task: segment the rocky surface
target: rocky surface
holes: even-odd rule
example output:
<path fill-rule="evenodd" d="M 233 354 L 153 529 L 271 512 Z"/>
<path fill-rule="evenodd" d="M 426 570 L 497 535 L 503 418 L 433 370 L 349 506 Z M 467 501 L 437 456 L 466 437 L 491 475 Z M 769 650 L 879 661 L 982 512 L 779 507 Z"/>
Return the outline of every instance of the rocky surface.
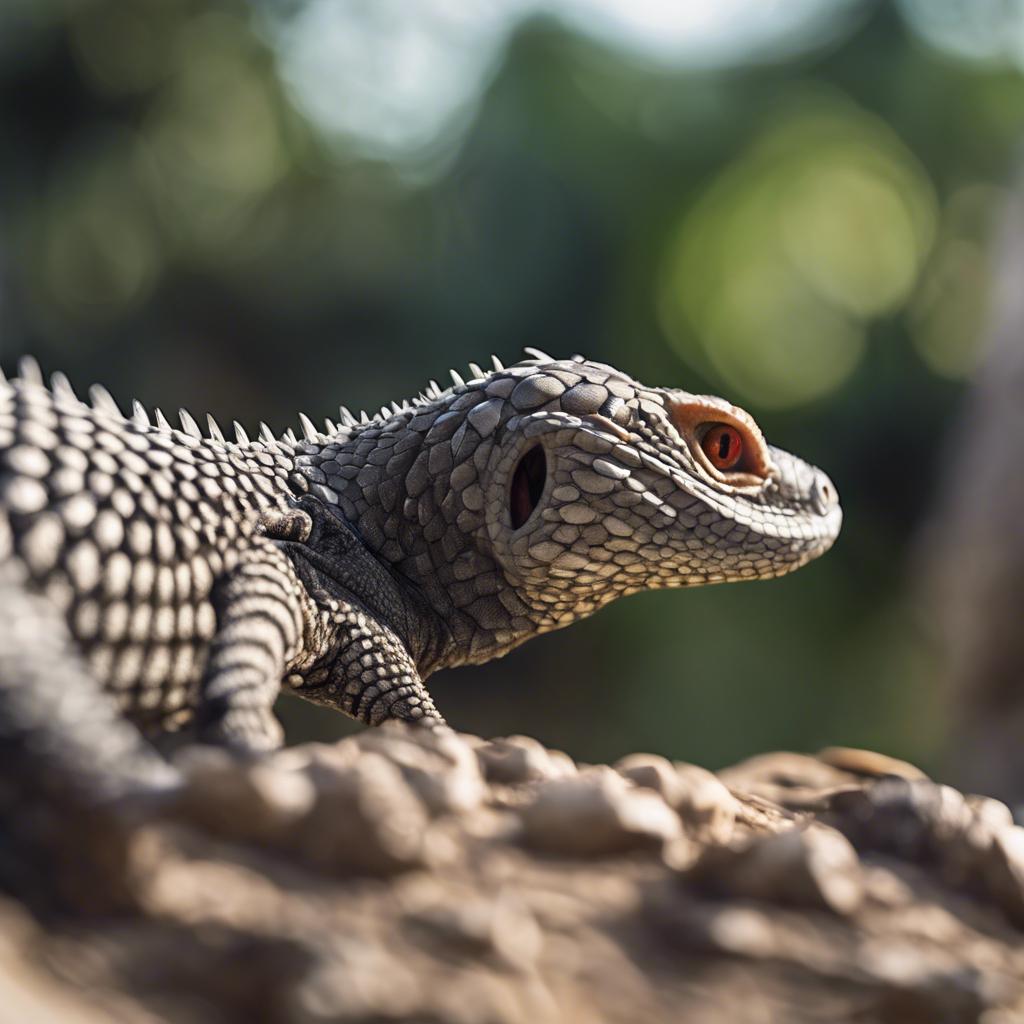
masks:
<path fill-rule="evenodd" d="M 187 783 L 159 801 L 105 807 L 91 819 L 100 835 L 59 857 L 69 875 L 45 891 L 0 898 L 0 1004 L 13 1020 L 102 1021 L 410 1021 L 449 1024 L 685 1021 L 689 1024 L 832 1021 L 1005 1023 L 1024 1020 L 1024 835 L 1003 804 L 936 785 L 908 764 L 860 751 L 765 755 L 718 774 L 648 754 L 631 755 L 614 766 L 585 766 L 524 736 L 497 740 L 413 731 L 395 726 L 361 734 L 336 744 L 299 746 L 257 763 L 239 763 L 216 749 L 185 749 L 177 759 Z"/>

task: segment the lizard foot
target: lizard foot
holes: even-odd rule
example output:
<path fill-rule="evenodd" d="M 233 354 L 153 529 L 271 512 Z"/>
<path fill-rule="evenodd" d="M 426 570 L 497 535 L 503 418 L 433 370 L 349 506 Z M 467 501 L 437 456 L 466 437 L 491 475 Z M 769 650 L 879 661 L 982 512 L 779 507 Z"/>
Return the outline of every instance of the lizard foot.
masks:
<path fill-rule="evenodd" d="M 284 737 L 283 729 L 271 710 L 262 708 L 230 708 L 222 714 L 202 724 L 198 730 L 198 738 L 200 742 L 224 747 L 241 756 L 258 756 L 278 750 L 283 745 Z"/>

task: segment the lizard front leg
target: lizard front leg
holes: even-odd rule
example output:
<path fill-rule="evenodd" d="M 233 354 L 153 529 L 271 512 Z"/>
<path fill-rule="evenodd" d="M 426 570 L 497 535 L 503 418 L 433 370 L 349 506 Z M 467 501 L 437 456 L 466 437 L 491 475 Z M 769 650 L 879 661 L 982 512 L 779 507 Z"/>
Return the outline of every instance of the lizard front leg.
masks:
<path fill-rule="evenodd" d="M 445 726 L 445 722 L 435 706 L 406 647 L 394 631 L 363 608 L 348 600 L 328 599 L 324 613 L 332 630 L 331 655 L 301 683 L 297 676 L 294 693 L 314 702 L 331 707 L 370 725 L 377 725 L 390 718 L 433 727 Z"/>
<path fill-rule="evenodd" d="M 276 749 L 283 742 L 283 731 L 272 710 L 286 672 L 300 654 L 305 635 L 318 612 L 296 577 L 290 561 L 272 541 L 256 537 L 231 572 L 218 582 L 211 596 L 217 615 L 217 631 L 212 641 L 197 712 L 197 732 L 202 741 L 226 745 L 244 752 L 256 753 Z"/>
<path fill-rule="evenodd" d="M 287 555 L 308 598 L 318 606 L 321 629 L 306 640 L 307 670 L 299 669 L 289 679 L 299 695 L 373 725 L 390 718 L 434 726 L 445 725 L 424 685 L 406 638 L 422 623 L 408 596 L 402 593 L 393 574 L 370 554 L 350 524 L 334 509 L 307 495 L 289 513 L 288 536 L 279 522 L 268 523 L 268 536 L 273 530 L 277 546 Z"/>

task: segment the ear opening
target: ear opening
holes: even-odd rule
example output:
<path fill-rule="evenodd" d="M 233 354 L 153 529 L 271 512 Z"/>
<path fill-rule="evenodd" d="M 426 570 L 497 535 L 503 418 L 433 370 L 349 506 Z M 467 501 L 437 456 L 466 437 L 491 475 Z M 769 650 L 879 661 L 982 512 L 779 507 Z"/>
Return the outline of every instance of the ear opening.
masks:
<path fill-rule="evenodd" d="M 520 459 L 513 473 L 509 496 L 510 517 L 513 530 L 517 530 L 523 526 L 536 508 L 543 492 L 547 474 L 547 462 L 543 446 L 539 444 L 529 449 Z"/>

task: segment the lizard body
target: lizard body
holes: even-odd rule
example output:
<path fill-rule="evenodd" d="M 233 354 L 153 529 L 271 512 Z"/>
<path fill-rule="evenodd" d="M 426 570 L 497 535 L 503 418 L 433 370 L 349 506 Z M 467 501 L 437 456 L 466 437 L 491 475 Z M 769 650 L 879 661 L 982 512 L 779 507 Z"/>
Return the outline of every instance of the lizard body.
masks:
<path fill-rule="evenodd" d="M 80 401 L 60 374 L 47 387 L 34 361 L 23 361 L 19 378 L 0 384 L 0 562 L 9 561 L 26 588 L 59 614 L 96 685 L 144 732 L 161 732 L 192 723 L 201 737 L 250 750 L 273 749 L 282 739 L 271 707 L 281 687 L 373 724 L 389 718 L 444 724 L 422 681 L 439 668 L 497 658 L 534 635 L 566 625 L 638 590 L 780 576 L 825 552 L 838 534 L 842 518 L 834 488 L 823 472 L 765 442 L 751 416 L 721 399 L 642 385 L 614 368 L 580 358 L 559 361 L 528 349 L 531 358 L 486 372 L 471 365 L 471 377 L 443 391 L 434 383 L 416 400 L 317 429 L 303 416 L 303 435 L 224 438 L 213 420 L 206 438 L 185 411 L 179 429 L 139 407 L 126 418 L 103 389 L 93 389 L 91 405 Z"/>

